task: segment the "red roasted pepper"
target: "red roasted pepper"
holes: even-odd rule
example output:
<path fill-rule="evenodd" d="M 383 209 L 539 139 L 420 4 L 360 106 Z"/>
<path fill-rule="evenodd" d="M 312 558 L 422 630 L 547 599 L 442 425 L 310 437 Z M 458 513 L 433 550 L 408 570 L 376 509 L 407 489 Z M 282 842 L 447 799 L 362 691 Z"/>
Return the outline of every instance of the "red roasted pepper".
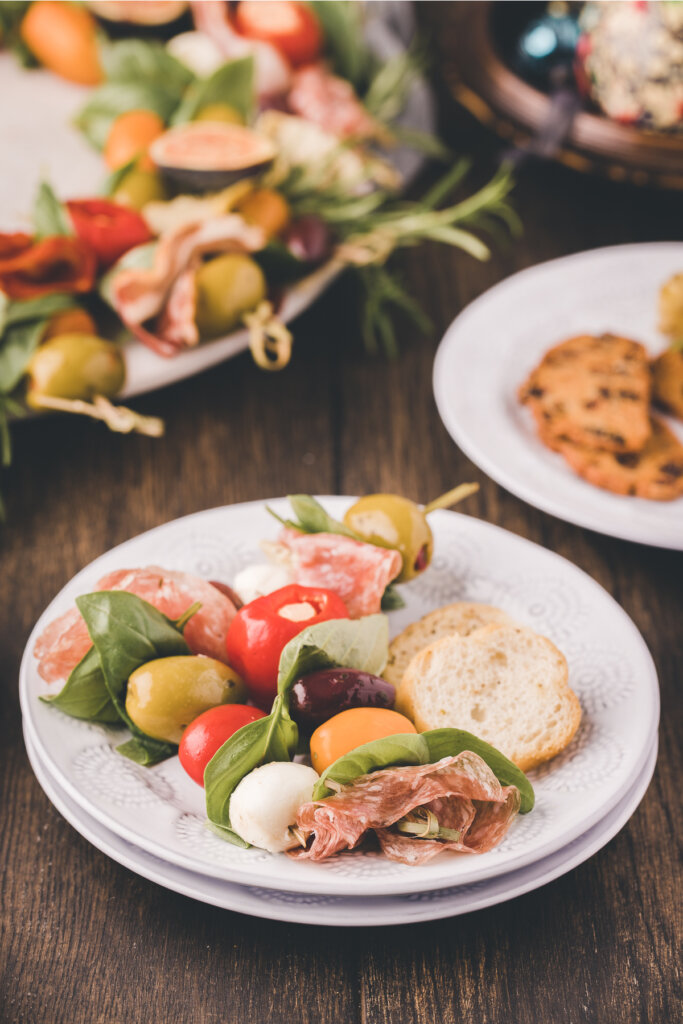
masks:
<path fill-rule="evenodd" d="M 96 254 L 100 268 L 104 269 L 112 265 L 128 250 L 152 239 L 152 234 L 143 218 L 134 210 L 106 199 L 88 199 L 90 200 L 69 201 L 65 204 L 78 237 L 91 247 Z"/>
<path fill-rule="evenodd" d="M 244 680 L 255 703 L 263 708 L 269 708 L 277 693 L 277 678 L 280 655 L 287 643 L 307 627 L 324 621 L 350 618 L 347 608 L 339 596 L 330 590 L 291 584 L 254 600 L 243 607 L 231 622 L 226 639 L 228 661 Z"/>
<path fill-rule="evenodd" d="M 20 234 L 0 235 L 0 289 L 12 300 L 25 300 L 56 292 L 65 293 L 86 293 L 94 287 L 96 268 L 96 257 L 90 246 L 78 238 L 70 236 L 59 236 L 49 237 L 33 242 L 27 236 Z"/>

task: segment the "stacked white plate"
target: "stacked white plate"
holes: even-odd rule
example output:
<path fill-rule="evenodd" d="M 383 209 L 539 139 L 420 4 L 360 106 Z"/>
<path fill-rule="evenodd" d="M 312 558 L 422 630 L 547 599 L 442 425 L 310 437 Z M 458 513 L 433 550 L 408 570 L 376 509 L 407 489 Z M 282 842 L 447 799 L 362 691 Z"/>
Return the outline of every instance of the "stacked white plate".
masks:
<path fill-rule="evenodd" d="M 263 917 L 313 924 L 356 925 L 395 924 L 457 915 L 513 898 L 565 873 L 600 849 L 627 821 L 646 791 L 656 760 L 659 698 L 655 666 L 637 629 L 616 602 L 586 574 L 553 553 L 494 526 L 456 513 L 438 512 L 432 516 L 436 555 L 428 572 L 402 589 L 407 607 L 389 615 L 393 634 L 433 608 L 459 599 L 497 604 L 515 619 L 549 637 L 568 657 L 571 685 L 580 697 L 584 716 L 578 734 L 565 752 L 531 775 L 538 798 L 533 812 L 516 820 L 502 845 L 481 857 L 444 854 L 417 868 L 396 864 L 377 853 L 354 851 L 317 865 L 232 846 L 205 828 L 202 790 L 185 775 L 176 757 L 147 770 L 114 753 L 122 732 L 74 720 L 39 701 L 38 695 L 54 691 L 39 678 L 32 653 L 35 640 L 45 626 L 112 569 L 158 564 L 230 583 L 239 569 L 259 558 L 258 541 L 273 536 L 273 521 L 260 502 L 210 510 L 161 526 L 108 552 L 77 575 L 46 609 L 28 642 L 21 669 L 20 689 L 27 749 L 38 780 L 53 804 L 82 835 L 113 859 L 150 880 L 213 905 Z M 321 498 L 332 515 L 341 516 L 352 498 Z M 268 502 L 280 513 L 288 512 L 285 500 Z"/>

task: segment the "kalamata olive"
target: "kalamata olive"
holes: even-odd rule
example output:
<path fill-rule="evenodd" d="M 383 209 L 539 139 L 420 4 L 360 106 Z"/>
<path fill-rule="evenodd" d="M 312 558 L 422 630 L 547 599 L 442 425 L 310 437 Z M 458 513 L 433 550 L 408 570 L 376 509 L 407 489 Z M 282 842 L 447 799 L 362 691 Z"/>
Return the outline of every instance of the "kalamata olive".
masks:
<path fill-rule="evenodd" d="M 300 216 L 289 224 L 282 237 L 286 248 L 298 259 L 304 262 L 320 263 L 330 256 L 332 249 L 332 238 L 330 230 L 326 223 L 319 217 L 313 214 Z"/>
<path fill-rule="evenodd" d="M 395 700 L 395 687 L 383 679 L 363 671 L 344 668 L 331 668 L 310 673 L 298 679 L 291 689 L 290 707 L 291 715 L 300 725 L 314 728 L 343 710 L 360 707 L 392 708 Z"/>

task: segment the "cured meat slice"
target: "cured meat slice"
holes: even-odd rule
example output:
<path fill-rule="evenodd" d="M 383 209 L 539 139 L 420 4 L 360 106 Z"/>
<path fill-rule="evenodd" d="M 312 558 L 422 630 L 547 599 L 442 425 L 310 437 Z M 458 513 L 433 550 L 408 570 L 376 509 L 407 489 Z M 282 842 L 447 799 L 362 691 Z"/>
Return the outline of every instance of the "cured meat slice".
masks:
<path fill-rule="evenodd" d="M 355 138 L 373 138 L 386 134 L 386 130 L 368 113 L 349 82 L 332 74 L 323 64 L 311 64 L 294 72 L 292 85 L 287 97 L 287 105 L 291 112 L 322 127 L 340 139 Z"/>
<path fill-rule="evenodd" d="M 319 862 L 345 849 L 354 849 L 368 833 L 374 833 L 386 857 L 411 865 L 425 862 L 445 850 L 464 853 L 483 853 L 493 848 L 502 840 L 520 807 L 521 797 L 515 786 L 503 787 L 483 759 L 471 751 L 464 751 L 457 756 L 444 758 L 435 764 L 385 769 L 362 776 L 329 798 L 304 804 L 297 813 L 297 826 L 308 839 L 306 848 L 291 851 L 292 856 Z M 398 821 L 418 809 L 434 812 L 441 828 L 456 830 L 460 835 L 459 839 L 424 839 L 406 835 L 393 828 Z"/>
<path fill-rule="evenodd" d="M 166 570 L 154 566 L 141 569 L 119 570 L 110 573 L 99 580 L 95 590 L 122 590 L 132 593 L 145 600 L 171 619 L 178 619 L 195 600 L 201 602 L 201 607 L 186 624 L 184 635 L 190 649 L 194 654 L 203 654 L 218 660 L 225 660 L 225 638 L 229 624 L 236 613 L 235 605 L 223 591 L 209 582 L 185 573 Z M 48 682 L 65 679 L 91 646 L 91 641 L 85 623 L 77 609 L 73 608 L 49 625 L 37 640 L 33 654 L 39 660 L 38 671 L 41 677 Z"/>
<path fill-rule="evenodd" d="M 278 544 L 267 546 L 267 550 L 279 561 L 286 563 L 292 572 L 293 581 L 302 585 L 322 587 L 336 592 L 346 605 L 352 619 L 380 612 L 382 595 L 389 584 L 402 570 L 402 557 L 398 551 L 355 540 L 339 534 L 325 533 L 305 534 L 295 529 L 287 528 L 282 531 Z"/>

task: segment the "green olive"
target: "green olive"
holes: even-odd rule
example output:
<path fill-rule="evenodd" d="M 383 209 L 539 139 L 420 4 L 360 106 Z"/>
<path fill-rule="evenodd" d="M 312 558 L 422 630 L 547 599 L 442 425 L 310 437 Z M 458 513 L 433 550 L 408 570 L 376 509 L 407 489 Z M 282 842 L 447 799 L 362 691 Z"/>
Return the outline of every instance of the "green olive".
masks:
<path fill-rule="evenodd" d="M 194 116 L 193 120 L 244 125 L 244 118 L 236 108 L 226 103 L 219 102 L 209 104 L 201 108 L 198 113 Z"/>
<path fill-rule="evenodd" d="M 153 201 L 164 200 L 168 198 L 167 192 L 161 177 L 157 171 L 146 170 L 135 167 L 128 172 L 120 182 L 112 197 L 114 201 L 138 211 L 142 210 L 146 204 Z"/>
<path fill-rule="evenodd" d="M 229 333 L 240 325 L 243 314 L 252 310 L 266 297 L 266 282 L 262 270 L 254 260 L 242 253 L 228 253 L 209 260 L 198 269 L 196 276 L 197 299 L 196 322 L 202 339 L 210 339 Z"/>
<path fill-rule="evenodd" d="M 412 579 L 427 568 L 431 561 L 433 550 L 433 536 L 423 509 L 412 501 L 401 496 L 389 494 L 376 494 L 364 496 L 348 509 L 344 517 L 344 523 L 365 540 L 376 545 L 398 550 L 403 558 L 403 568 L 396 582 L 404 582 Z"/>
<path fill-rule="evenodd" d="M 186 726 L 206 710 L 222 704 L 245 702 L 247 695 L 246 688 L 240 677 L 228 666 L 214 659 L 197 655 L 182 655 L 157 659 L 143 665 L 134 671 L 129 678 L 125 705 L 127 713 L 136 726 L 149 736 L 166 742 L 179 743 Z"/>
<path fill-rule="evenodd" d="M 29 361 L 27 372 L 29 381 L 26 399 L 28 404 L 40 408 L 40 396 L 89 400 L 96 394 L 112 397 L 122 388 L 125 378 L 125 364 L 121 350 L 117 345 L 93 335 L 82 333 L 68 333 L 51 338 L 38 348 Z"/>

